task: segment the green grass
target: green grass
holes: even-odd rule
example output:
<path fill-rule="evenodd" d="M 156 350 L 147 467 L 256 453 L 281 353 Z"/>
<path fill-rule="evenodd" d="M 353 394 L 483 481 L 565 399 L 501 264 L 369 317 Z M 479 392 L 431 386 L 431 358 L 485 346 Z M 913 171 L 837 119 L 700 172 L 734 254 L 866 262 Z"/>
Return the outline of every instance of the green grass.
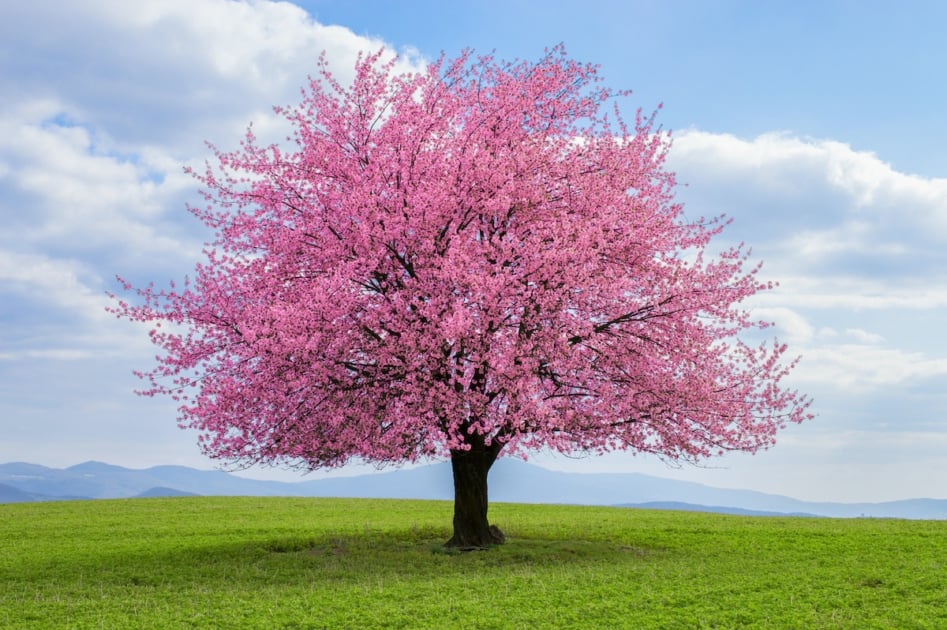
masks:
<path fill-rule="evenodd" d="M 448 553 L 440 544 L 449 537 L 450 504 L 441 502 L 278 498 L 216 498 L 205 497 L 0 505 L 0 628 L 596 628 L 947 628 L 947 522 L 924 521 L 769 518 L 586 507 L 495 504 L 490 518 L 508 534 L 509 543 L 486 552 Z"/>

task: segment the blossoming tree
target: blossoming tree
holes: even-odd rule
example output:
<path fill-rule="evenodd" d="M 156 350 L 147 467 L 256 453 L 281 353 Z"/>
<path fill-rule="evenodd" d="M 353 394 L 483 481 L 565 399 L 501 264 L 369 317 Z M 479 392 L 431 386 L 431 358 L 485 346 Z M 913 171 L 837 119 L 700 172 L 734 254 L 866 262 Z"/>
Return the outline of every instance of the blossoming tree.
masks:
<path fill-rule="evenodd" d="M 663 167 L 667 141 L 640 112 L 631 126 L 607 105 L 622 95 L 602 86 L 594 66 L 574 62 L 558 47 L 536 63 L 505 63 L 467 53 L 417 74 L 395 74 L 380 53 L 360 58 L 352 85 L 340 85 L 323 59 L 299 106 L 276 109 L 292 126 L 291 149 L 260 145 L 250 131 L 237 152 L 216 152 L 217 164 L 199 175 L 207 204 L 190 210 L 217 233 L 194 277 L 182 287 L 136 289 L 137 299 L 117 302 L 118 315 L 153 324 L 152 341 L 164 351 L 146 377 L 149 395 L 168 394 L 180 401 L 180 424 L 197 430 L 206 454 L 242 465 L 265 463 L 315 468 L 340 466 L 349 461 L 408 462 L 431 457 L 450 457 L 455 491 L 452 547 L 482 547 L 502 541 L 502 533 L 488 522 L 487 474 L 497 457 L 539 448 L 582 453 L 628 449 L 676 460 L 697 460 L 731 450 L 754 451 L 771 445 L 781 426 L 807 418 L 807 398 L 780 383 L 794 365 L 778 342 L 750 345 L 739 334 L 766 325 L 752 320 L 741 301 L 771 286 L 759 280 L 742 246 L 711 255 L 707 246 L 725 225 L 719 220 L 688 219 L 673 198 L 674 177 Z"/>

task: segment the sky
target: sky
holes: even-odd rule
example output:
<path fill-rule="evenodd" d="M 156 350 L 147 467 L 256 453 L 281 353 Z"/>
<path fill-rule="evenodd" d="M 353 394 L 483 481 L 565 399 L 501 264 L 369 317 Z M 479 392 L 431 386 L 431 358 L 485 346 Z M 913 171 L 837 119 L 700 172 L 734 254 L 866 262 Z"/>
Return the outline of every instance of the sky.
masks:
<path fill-rule="evenodd" d="M 682 184 L 677 193 L 689 216 L 727 215 L 734 220 L 719 242 L 746 242 L 777 287 L 749 304 L 802 359 L 790 383 L 812 397 L 815 419 L 781 432 L 774 448 L 754 455 L 732 454 L 694 466 L 675 466 L 630 452 L 574 459 L 539 452 L 531 461 L 548 468 L 578 472 L 635 472 L 824 501 L 880 501 L 914 497 L 947 498 L 947 153 L 947 41 L 942 35 L 947 2 L 669 0 L 665 1 L 380 1 L 82 0 L 14 0 L 0 3 L 0 460 L 64 467 L 92 459 L 135 468 L 171 463 L 206 469 L 221 465 L 200 454 L 195 433 L 178 429 L 174 402 L 136 396 L 134 370 L 151 366 L 155 352 L 143 329 L 105 312 L 117 273 L 137 283 L 178 281 L 192 271 L 210 234 L 184 208 L 198 199 L 196 182 L 182 171 L 208 158 L 207 142 L 234 149 L 250 121 L 263 138 L 278 137 L 280 127 L 271 106 L 295 103 L 322 50 L 339 77 L 350 78 L 357 52 L 387 48 L 407 71 L 468 47 L 506 59 L 538 59 L 546 48 L 562 43 L 573 58 L 599 64 L 607 85 L 634 90 L 626 111 L 661 109 L 657 120 L 674 138 L 668 163 Z M 298 472 L 254 468 L 241 475 L 296 480 Z"/>

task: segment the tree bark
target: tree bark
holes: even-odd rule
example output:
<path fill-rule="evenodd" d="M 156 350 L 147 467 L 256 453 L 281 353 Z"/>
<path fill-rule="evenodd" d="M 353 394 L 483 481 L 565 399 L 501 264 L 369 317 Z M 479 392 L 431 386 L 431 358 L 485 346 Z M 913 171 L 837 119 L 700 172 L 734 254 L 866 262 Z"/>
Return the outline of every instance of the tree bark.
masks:
<path fill-rule="evenodd" d="M 485 549 L 493 545 L 502 544 L 505 540 L 503 533 L 495 526 L 490 525 L 487 518 L 488 506 L 488 493 L 487 476 L 500 450 L 500 445 L 496 442 L 490 447 L 473 448 L 467 451 L 457 450 L 451 451 L 451 460 L 455 494 L 452 538 L 447 542 L 445 546 L 465 550 Z"/>

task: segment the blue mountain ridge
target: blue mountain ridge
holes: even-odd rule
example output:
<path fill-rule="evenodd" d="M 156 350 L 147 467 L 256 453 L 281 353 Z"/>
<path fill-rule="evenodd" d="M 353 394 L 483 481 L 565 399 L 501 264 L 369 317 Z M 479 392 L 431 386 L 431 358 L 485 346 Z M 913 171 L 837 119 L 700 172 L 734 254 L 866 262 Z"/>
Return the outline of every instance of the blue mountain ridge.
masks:
<path fill-rule="evenodd" d="M 132 469 L 90 461 L 63 470 L 19 462 L 0 464 L 0 503 L 42 500 L 120 498 L 187 495 L 274 496 L 451 499 L 453 494 L 450 463 L 444 462 L 413 468 L 353 476 L 288 482 L 251 480 L 218 470 L 201 470 L 180 466 L 160 466 L 144 469 Z M 716 488 L 697 483 L 679 481 L 635 473 L 570 473 L 548 470 L 519 460 L 500 459 L 490 473 L 490 501 L 499 502 L 608 505 L 763 515 L 806 515 L 830 517 L 875 517 L 921 519 L 947 519 L 947 499 L 917 499 L 880 503 L 823 503 L 802 501 L 788 497 L 746 490 Z"/>

